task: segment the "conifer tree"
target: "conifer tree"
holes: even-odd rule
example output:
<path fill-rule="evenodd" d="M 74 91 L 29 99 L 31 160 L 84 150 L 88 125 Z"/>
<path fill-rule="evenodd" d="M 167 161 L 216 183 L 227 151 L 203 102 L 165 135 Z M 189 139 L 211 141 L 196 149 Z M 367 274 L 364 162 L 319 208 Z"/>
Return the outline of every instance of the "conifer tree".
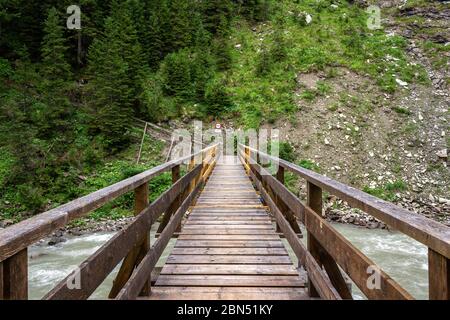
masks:
<path fill-rule="evenodd" d="M 206 29 L 210 32 L 214 34 L 218 32 L 220 28 L 227 28 L 232 11 L 232 3 L 228 0 L 209 0 L 204 2 L 202 10 L 203 14 L 203 22 Z"/>
<path fill-rule="evenodd" d="M 186 99 L 192 98 L 193 91 L 191 71 L 191 52 L 187 49 L 183 49 L 177 52 L 167 55 L 162 64 L 160 71 L 164 86 L 164 92 L 168 95 L 177 96 Z"/>
<path fill-rule="evenodd" d="M 164 25 L 168 25 L 169 16 L 167 7 L 164 2 L 163 4 L 155 4 L 152 8 L 148 20 L 145 25 L 146 27 L 146 31 L 145 38 L 143 42 L 144 49 L 147 57 L 147 61 L 149 66 L 152 70 L 156 70 L 158 68 L 159 64 L 165 55 L 168 51 L 165 46 L 165 39 L 163 34 L 164 30 Z"/>
<path fill-rule="evenodd" d="M 105 21 L 105 28 L 106 38 L 94 41 L 88 55 L 90 72 L 93 77 L 89 84 L 92 92 L 92 96 L 91 105 L 93 110 L 91 126 L 94 133 L 101 133 L 104 138 L 106 148 L 112 151 L 121 150 L 129 141 L 128 129 L 131 122 L 133 97 L 132 79 L 130 79 L 130 69 L 128 64 L 125 60 L 123 52 L 123 42 L 120 37 L 121 33 L 114 19 L 110 17 Z"/>
<path fill-rule="evenodd" d="M 70 66 L 66 60 L 66 55 L 67 49 L 62 20 L 60 19 L 56 8 L 52 7 L 49 11 L 44 26 L 44 30 L 45 34 L 42 43 L 41 51 L 42 55 L 43 71 L 48 79 L 53 80 L 64 80 L 70 77 Z"/>

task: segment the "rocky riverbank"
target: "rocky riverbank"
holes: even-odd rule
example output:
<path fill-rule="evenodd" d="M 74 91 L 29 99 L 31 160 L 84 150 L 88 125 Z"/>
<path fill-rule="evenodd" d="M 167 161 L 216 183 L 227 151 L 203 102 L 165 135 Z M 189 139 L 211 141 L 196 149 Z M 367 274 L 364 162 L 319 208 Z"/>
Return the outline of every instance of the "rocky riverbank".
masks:
<path fill-rule="evenodd" d="M 128 217 L 115 220 L 96 220 L 88 219 L 84 220 L 82 225 L 72 226 L 67 226 L 55 232 L 49 237 L 46 238 L 39 241 L 38 245 L 50 245 L 52 246 L 67 241 L 67 237 L 75 236 L 79 236 L 96 233 L 103 232 L 117 232 L 121 230 L 127 226 L 133 219 L 133 217 Z"/>
<path fill-rule="evenodd" d="M 369 229 L 389 229 L 389 227 L 383 222 L 365 213 L 360 210 L 351 208 L 343 201 L 332 196 L 330 196 L 324 207 L 324 213 L 328 221 L 354 225 L 368 228 Z M 403 196 L 398 199 L 395 204 L 408 210 L 439 222 L 450 227 L 450 200 L 443 198 L 437 198 L 431 195 L 427 197 L 423 196 Z"/>

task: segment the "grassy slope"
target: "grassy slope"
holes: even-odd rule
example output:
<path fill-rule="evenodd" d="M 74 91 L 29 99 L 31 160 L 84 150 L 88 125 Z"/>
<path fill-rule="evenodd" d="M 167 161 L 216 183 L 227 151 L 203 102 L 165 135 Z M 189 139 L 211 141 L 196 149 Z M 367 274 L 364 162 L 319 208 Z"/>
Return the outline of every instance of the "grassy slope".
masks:
<path fill-rule="evenodd" d="M 366 25 L 367 16 L 363 9 L 348 4 L 342 0 L 337 8 L 331 7 L 332 1 L 305 0 L 300 3 L 285 0 L 277 2 L 274 15 L 271 21 L 259 25 L 254 28 L 238 20 L 233 30 L 232 41 L 235 46 L 240 45 L 233 53 L 233 66 L 229 75 L 231 92 L 234 98 L 235 108 L 233 115 L 241 125 L 248 127 L 257 127 L 264 122 L 272 122 L 282 115 L 291 114 L 297 111 L 294 101 L 296 83 L 295 79 L 298 73 L 322 70 L 333 73 L 333 67 L 343 66 L 361 74 L 373 78 L 384 91 L 391 93 L 397 89 L 396 79 L 408 82 L 427 82 L 427 76 L 423 69 L 408 63 L 404 51 L 407 42 L 400 36 L 389 36 L 382 30 L 369 30 Z M 272 64 L 269 74 L 259 77 L 256 71 L 260 62 L 262 48 L 273 46 L 275 30 L 280 30 L 283 35 L 282 43 L 285 50 L 285 58 Z M 307 26 L 304 22 L 303 12 L 310 14 L 313 21 Z"/>

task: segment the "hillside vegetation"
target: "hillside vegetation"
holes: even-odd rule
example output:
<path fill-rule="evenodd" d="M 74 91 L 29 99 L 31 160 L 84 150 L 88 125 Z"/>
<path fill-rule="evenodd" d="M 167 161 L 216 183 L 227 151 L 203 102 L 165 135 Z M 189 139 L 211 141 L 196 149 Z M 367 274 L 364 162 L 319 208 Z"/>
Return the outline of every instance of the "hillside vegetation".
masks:
<path fill-rule="evenodd" d="M 284 142 L 281 149 L 284 158 L 329 175 L 391 201 L 396 200 L 396 193 L 427 192 L 448 197 L 448 167 L 435 153 L 447 147 L 447 122 L 438 119 L 448 118 L 448 76 L 435 76 L 448 67 L 448 45 L 439 38 L 446 24 L 424 29 L 418 27 L 406 35 L 402 28 L 429 23 L 420 13 L 448 8 L 436 1 L 409 1 L 405 6 L 399 1 L 276 0 L 216 0 L 200 1 L 178 0 L 80 0 L 82 29 L 78 31 L 66 29 L 68 1 L 44 1 L 7 0 L 0 3 L 0 120 L 0 217 L 14 222 L 111 184 L 163 161 L 165 145 L 156 139 L 147 140 L 140 165 L 134 164 L 141 133 L 135 126 L 135 118 L 166 125 L 174 123 L 183 125 L 194 119 L 202 119 L 207 125 L 216 120 L 241 128 L 275 127 L 281 129 Z M 117 218 L 129 215 L 133 200 L 128 195 L 94 213 L 93 218 Z M 371 3 L 382 6 L 382 24 L 379 30 L 368 29 L 366 6 Z M 168 175 L 152 182 L 153 198 L 171 183 Z M 417 41 L 417 49 L 424 52 L 422 60 L 412 55 L 411 39 L 427 33 Z M 299 181 L 287 178 L 293 191 L 298 192 L 302 187 Z M 436 88 L 442 91 L 443 95 L 433 95 Z M 422 181 L 422 187 L 417 187 L 416 181 Z"/>

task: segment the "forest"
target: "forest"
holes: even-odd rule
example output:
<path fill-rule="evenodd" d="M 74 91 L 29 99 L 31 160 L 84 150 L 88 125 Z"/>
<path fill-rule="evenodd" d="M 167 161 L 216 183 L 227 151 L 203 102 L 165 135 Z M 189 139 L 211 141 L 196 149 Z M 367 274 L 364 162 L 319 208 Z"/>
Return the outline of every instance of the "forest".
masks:
<path fill-rule="evenodd" d="M 0 118 L 0 147 L 2 151 L 1 171 L 0 188 L 13 196 L 12 202 L 23 204 L 22 209 L 34 211 L 45 208 L 46 194 L 58 195 L 61 202 L 76 195 L 77 174 L 98 165 L 103 159 L 127 148 L 130 143 L 130 129 L 134 117 L 151 121 L 161 121 L 180 116 L 182 106 L 188 106 L 196 116 L 203 118 L 217 116 L 231 105 L 223 73 L 230 68 L 230 51 L 229 32 L 231 21 L 237 16 L 253 21 L 259 21 L 265 18 L 268 9 L 266 0 L 242 1 L 137 0 L 119 1 L 82 0 L 78 4 L 81 9 L 81 30 L 68 30 L 66 8 L 73 3 L 69 1 L 35 1 L 7 0 L 0 4 L 1 41 L 0 46 Z"/>

